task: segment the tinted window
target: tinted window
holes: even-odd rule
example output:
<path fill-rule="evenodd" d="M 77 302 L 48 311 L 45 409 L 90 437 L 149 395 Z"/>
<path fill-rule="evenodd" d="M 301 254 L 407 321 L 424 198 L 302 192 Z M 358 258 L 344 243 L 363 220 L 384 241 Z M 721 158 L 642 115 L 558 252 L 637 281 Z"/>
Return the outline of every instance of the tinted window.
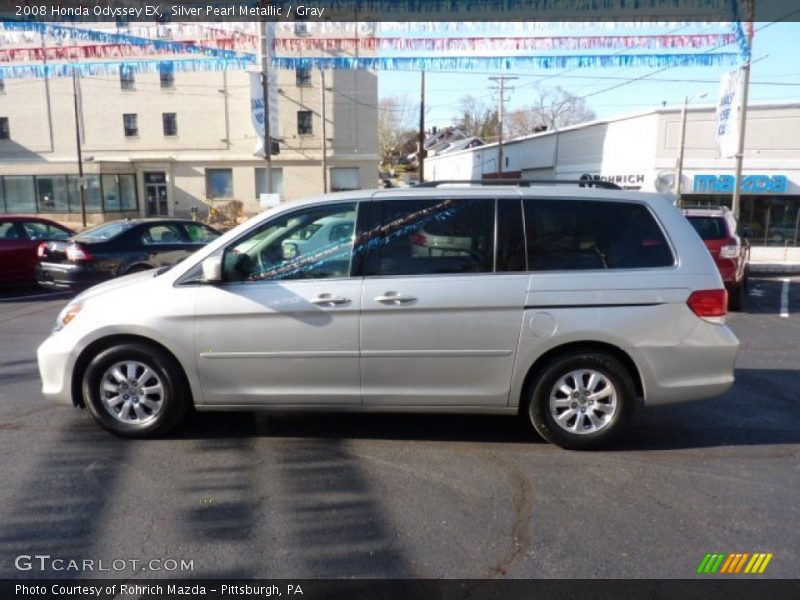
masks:
<path fill-rule="evenodd" d="M 530 271 L 594 270 L 658 267 L 671 266 L 674 262 L 670 249 L 652 214 L 643 204 L 601 201 L 555 200 L 531 200 L 524 200 L 525 225 L 528 255 L 528 266 Z"/>
<path fill-rule="evenodd" d="M 74 238 L 78 241 L 91 241 L 95 242 L 108 240 L 116 236 L 125 231 L 135 224 L 127 221 L 120 221 L 99 225 L 82 232 Z"/>
<path fill-rule="evenodd" d="M 327 236 L 313 234 L 324 230 L 326 224 L 334 220 L 338 223 L 355 223 L 357 204 L 353 202 L 301 209 L 275 218 L 226 249 L 223 264 L 223 272 L 225 281 L 257 281 L 311 279 L 349 277 L 353 246 L 352 237 L 330 241 Z"/>
<path fill-rule="evenodd" d="M 0 222 L 0 239 L 5 240 L 12 240 L 23 239 L 18 230 L 14 222 Z"/>
<path fill-rule="evenodd" d="M 380 225 L 370 242 L 372 248 L 367 266 L 367 275 L 410 275 L 493 272 L 494 220 L 494 199 L 448 199 L 443 200 L 415 200 L 387 201 L 379 203 Z"/>
<path fill-rule="evenodd" d="M 142 242 L 146 245 L 152 245 L 180 243 L 183 241 L 181 233 L 177 226 L 173 224 L 159 224 L 146 227 L 141 236 Z"/>
<path fill-rule="evenodd" d="M 522 201 L 518 199 L 500 199 L 498 202 L 497 231 L 497 247 L 496 272 L 515 272 L 527 270 L 522 208 Z"/>
<path fill-rule="evenodd" d="M 52 225 L 39 222 L 25 222 L 23 226 L 29 239 L 34 240 L 63 240 L 68 238 L 71 234 L 68 232 Z"/>
<path fill-rule="evenodd" d="M 720 217 L 701 217 L 688 217 L 688 220 L 703 240 L 708 240 L 721 239 L 727 237 L 724 219 Z"/>

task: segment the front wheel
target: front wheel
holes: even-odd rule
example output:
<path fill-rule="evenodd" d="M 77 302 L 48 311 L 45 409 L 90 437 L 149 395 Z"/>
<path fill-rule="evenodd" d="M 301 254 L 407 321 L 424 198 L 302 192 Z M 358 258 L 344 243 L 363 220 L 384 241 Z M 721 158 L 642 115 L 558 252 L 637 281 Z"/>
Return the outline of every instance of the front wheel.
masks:
<path fill-rule="evenodd" d="M 630 372 L 614 357 L 604 352 L 586 351 L 561 355 L 546 365 L 534 383 L 528 405 L 528 416 L 534 428 L 546 440 L 565 449 L 590 449 L 606 443 L 621 432 L 632 414 L 635 401 L 635 388 Z"/>
<path fill-rule="evenodd" d="M 124 343 L 109 348 L 99 353 L 89 364 L 84 374 L 82 390 L 85 402 L 95 420 L 108 431 L 124 437 L 146 437 L 164 433 L 176 424 L 186 412 L 189 401 L 183 385 L 180 367 L 172 356 L 157 347 L 141 343 Z"/>

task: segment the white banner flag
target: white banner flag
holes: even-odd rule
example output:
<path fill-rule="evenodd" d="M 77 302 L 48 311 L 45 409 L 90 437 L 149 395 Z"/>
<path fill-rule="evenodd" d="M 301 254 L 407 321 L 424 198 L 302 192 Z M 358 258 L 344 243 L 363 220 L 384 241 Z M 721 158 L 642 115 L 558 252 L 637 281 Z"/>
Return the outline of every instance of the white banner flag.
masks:
<path fill-rule="evenodd" d="M 265 157 L 264 144 L 264 102 L 262 76 L 261 72 L 250 72 L 250 93 L 251 119 L 257 135 L 257 143 L 254 155 Z M 270 136 L 274 139 L 279 138 L 278 104 L 277 81 L 275 73 L 270 71 L 268 84 L 269 102 L 269 122 Z"/>
<path fill-rule="evenodd" d="M 720 92 L 716 112 L 716 126 L 715 130 L 716 152 L 716 158 L 730 158 L 735 156 L 738 150 L 739 122 L 739 111 L 741 107 L 741 93 L 740 89 L 741 71 L 735 70 L 724 74 L 721 81 Z"/>

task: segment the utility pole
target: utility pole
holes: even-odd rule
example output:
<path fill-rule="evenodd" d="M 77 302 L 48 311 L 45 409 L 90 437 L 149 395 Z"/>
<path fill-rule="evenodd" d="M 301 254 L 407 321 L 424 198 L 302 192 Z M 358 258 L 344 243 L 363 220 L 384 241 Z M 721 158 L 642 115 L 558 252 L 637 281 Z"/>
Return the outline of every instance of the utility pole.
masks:
<path fill-rule="evenodd" d="M 83 229 L 87 226 L 86 217 L 85 194 L 85 181 L 83 169 L 82 148 L 81 140 L 82 136 L 80 121 L 77 72 L 78 57 L 76 53 L 72 58 L 72 70 L 73 100 L 76 140 L 79 200 L 80 204 L 82 224 Z M 75 46 L 74 26 L 73 24 L 72 35 L 72 44 Z"/>
<path fill-rule="evenodd" d="M 266 170 L 266 193 L 272 194 L 272 146 L 270 126 L 269 81 L 269 42 L 267 34 L 267 25 L 265 20 L 260 21 L 261 45 L 262 53 L 261 60 L 262 72 L 261 76 L 262 80 L 264 120 L 264 148 L 267 167 Z"/>
<path fill-rule="evenodd" d="M 87 223 L 86 222 L 85 191 L 85 184 L 82 160 L 81 133 L 79 114 L 77 78 L 75 62 L 73 64 L 72 75 L 74 112 L 76 139 L 78 178 L 79 197 L 81 213 L 82 225 L 85 229 Z"/>
<path fill-rule="evenodd" d="M 498 152 L 498 160 L 497 171 L 498 177 L 502 177 L 504 165 L 503 140 L 504 136 L 504 123 L 505 81 L 515 80 L 519 77 L 503 76 L 489 77 L 489 79 L 496 82 L 499 82 L 499 104 L 498 119 L 499 123 Z"/>
<path fill-rule="evenodd" d="M 425 136 L 425 120 L 424 116 L 425 112 L 425 73 L 424 69 L 421 73 L 421 91 L 420 104 L 419 127 L 419 138 L 418 142 L 419 146 L 418 156 L 419 168 L 419 182 L 424 183 L 424 168 L 425 150 L 424 146 Z"/>
<path fill-rule="evenodd" d="M 321 128 L 322 138 L 322 167 L 323 193 L 328 193 L 327 160 L 327 137 L 326 128 L 327 124 L 326 103 L 326 94 L 325 71 L 320 69 L 321 103 L 321 108 L 322 124 Z"/>
<path fill-rule="evenodd" d="M 746 64 L 742 67 L 744 74 L 743 83 L 742 100 L 740 112 L 738 147 L 736 157 L 736 165 L 732 203 L 732 210 L 734 217 L 738 220 L 740 214 L 741 198 L 741 187 L 743 164 L 745 141 L 746 119 L 749 96 L 749 92 L 753 35 L 753 14 L 747 16 L 748 24 L 746 22 L 748 46 L 750 50 L 750 55 Z"/>
<path fill-rule="evenodd" d="M 676 173 L 674 190 L 678 198 L 678 202 L 681 203 L 681 185 L 685 148 L 685 139 L 688 103 L 696 97 L 686 95 L 684 101 L 681 113 L 679 145 L 678 148 L 678 155 L 676 161 Z M 707 97 L 707 93 L 704 92 L 695 98 L 700 99 Z"/>

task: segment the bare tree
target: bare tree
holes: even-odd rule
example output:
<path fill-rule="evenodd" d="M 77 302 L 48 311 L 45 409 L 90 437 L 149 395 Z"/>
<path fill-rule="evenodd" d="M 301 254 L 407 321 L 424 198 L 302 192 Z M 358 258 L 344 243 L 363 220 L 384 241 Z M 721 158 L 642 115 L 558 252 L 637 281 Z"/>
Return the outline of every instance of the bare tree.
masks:
<path fill-rule="evenodd" d="M 498 135 L 497 129 L 499 122 L 498 113 L 496 109 L 492 108 L 485 103 L 471 95 L 460 97 L 459 104 L 459 116 L 453 120 L 454 125 L 463 131 L 466 135 L 478 137 L 488 141 L 496 139 Z"/>
<path fill-rule="evenodd" d="M 553 88 L 535 88 L 531 106 L 513 111 L 509 114 L 506 127 L 509 137 L 519 137 L 540 131 L 557 129 L 593 120 L 597 117 L 594 112 L 586 106 L 585 100 L 572 94 L 560 87 Z"/>
<path fill-rule="evenodd" d="M 383 98 L 379 101 L 378 116 L 378 141 L 381 164 L 387 166 L 394 164 L 400 153 L 403 145 L 414 132 L 414 121 L 419 111 L 412 106 L 407 97 L 398 97 L 394 96 Z"/>

